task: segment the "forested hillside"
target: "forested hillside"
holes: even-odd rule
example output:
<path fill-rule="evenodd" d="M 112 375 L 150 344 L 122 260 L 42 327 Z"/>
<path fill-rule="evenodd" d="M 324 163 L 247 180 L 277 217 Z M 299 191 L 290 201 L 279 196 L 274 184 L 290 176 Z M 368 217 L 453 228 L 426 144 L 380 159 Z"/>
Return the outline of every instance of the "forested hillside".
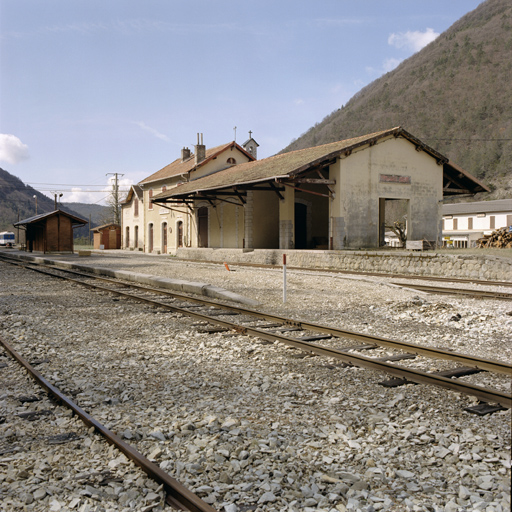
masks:
<path fill-rule="evenodd" d="M 36 215 L 36 195 L 37 201 L 37 214 L 53 212 L 55 208 L 55 201 L 22 182 L 19 178 L 0 168 L 0 231 L 14 231 L 13 223 Z M 74 230 L 74 237 L 89 237 L 89 228 L 100 225 L 109 221 L 110 210 L 107 206 L 78 203 L 58 204 L 59 208 L 87 221 L 91 218 L 91 224 Z"/>
<path fill-rule="evenodd" d="M 401 126 L 489 185 L 493 191 L 492 195 L 482 194 L 475 199 L 512 198 L 512 2 L 508 0 L 488 0 L 458 21 L 425 48 L 400 64 L 396 69 L 370 84 L 358 93 L 345 105 L 333 112 L 289 145 L 283 152 L 319 145 L 397 126 Z"/>

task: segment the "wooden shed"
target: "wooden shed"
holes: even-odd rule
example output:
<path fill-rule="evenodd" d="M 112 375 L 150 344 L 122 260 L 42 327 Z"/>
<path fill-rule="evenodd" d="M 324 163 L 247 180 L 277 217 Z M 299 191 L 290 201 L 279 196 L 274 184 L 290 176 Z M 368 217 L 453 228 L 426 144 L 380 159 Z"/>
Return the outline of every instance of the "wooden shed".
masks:
<path fill-rule="evenodd" d="M 35 251 L 46 253 L 73 253 L 73 228 L 86 225 L 87 221 L 61 210 L 58 209 L 52 212 L 37 215 L 15 223 L 14 226 L 25 230 L 26 250 L 30 252 Z"/>
<path fill-rule="evenodd" d="M 109 223 L 101 226 L 96 227 L 93 231 L 94 241 L 94 249 L 121 249 L 121 225 L 113 223 Z"/>

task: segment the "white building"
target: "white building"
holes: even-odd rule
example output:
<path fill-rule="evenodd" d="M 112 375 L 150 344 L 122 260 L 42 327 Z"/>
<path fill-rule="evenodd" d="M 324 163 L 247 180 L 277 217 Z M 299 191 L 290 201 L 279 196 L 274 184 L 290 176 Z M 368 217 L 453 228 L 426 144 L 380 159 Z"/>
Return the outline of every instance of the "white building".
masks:
<path fill-rule="evenodd" d="M 474 247 L 478 239 L 490 234 L 495 230 L 505 227 L 512 227 L 512 199 L 497 200 L 451 204 L 444 204 L 442 208 L 443 227 L 442 225 L 443 239 L 443 244 L 448 247 L 461 248 Z"/>
<path fill-rule="evenodd" d="M 137 250 L 143 250 L 144 246 L 144 216 L 143 193 L 141 187 L 137 185 L 132 185 L 125 200 L 123 201 L 121 210 L 122 216 L 122 248 Z"/>

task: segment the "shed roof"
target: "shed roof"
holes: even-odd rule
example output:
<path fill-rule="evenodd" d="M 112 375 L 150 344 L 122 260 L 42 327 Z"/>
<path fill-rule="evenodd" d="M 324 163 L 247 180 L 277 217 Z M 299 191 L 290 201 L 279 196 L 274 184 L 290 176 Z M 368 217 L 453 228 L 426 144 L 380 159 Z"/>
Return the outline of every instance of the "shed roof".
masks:
<path fill-rule="evenodd" d="M 114 228 L 121 228 L 121 225 L 116 223 L 109 223 L 93 228 L 93 232 L 98 232 L 104 229 L 113 227 Z"/>
<path fill-rule="evenodd" d="M 63 215 L 71 219 L 72 224 L 85 225 L 89 222 L 87 220 L 83 219 L 64 211 L 59 209 L 50 212 L 41 214 L 33 216 L 13 224 L 14 227 L 19 226 L 19 227 L 31 224 L 35 224 L 40 222 L 46 219 L 56 215 Z"/>
<path fill-rule="evenodd" d="M 474 191 L 488 190 L 485 186 L 466 172 L 450 163 L 448 159 L 400 127 L 390 129 L 336 142 L 276 155 L 265 159 L 239 164 L 210 175 L 187 182 L 153 197 L 153 202 L 161 202 L 174 197 L 190 197 L 197 193 L 253 184 L 290 178 L 322 164 L 326 165 L 335 158 L 344 154 L 348 156 L 351 152 L 361 146 L 372 145 L 385 137 L 402 137 L 408 140 L 418 148 L 426 152 L 442 165 L 445 174 L 462 174 L 466 182 L 463 186 L 471 186 Z"/>
<path fill-rule="evenodd" d="M 507 212 L 512 214 L 512 199 L 503 199 L 499 200 L 483 201 L 451 204 L 444 204 L 442 207 L 442 215 L 466 214 L 489 213 Z"/>

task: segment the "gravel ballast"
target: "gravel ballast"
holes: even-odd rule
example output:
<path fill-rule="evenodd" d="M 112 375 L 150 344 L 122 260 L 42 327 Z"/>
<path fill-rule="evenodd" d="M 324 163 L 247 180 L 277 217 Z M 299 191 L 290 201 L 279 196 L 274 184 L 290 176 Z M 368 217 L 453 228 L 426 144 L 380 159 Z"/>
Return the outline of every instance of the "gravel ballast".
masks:
<path fill-rule="evenodd" d="M 385 388 L 377 384 L 387 377 L 374 371 L 343 366 L 333 360 L 308 356 L 279 344 L 226 333 L 205 334 L 194 320 L 102 293 L 93 292 L 0 262 L 3 286 L 0 295 L 0 334 L 30 361 L 42 361 L 36 368 L 75 402 L 215 508 L 226 512 L 286 510 L 327 511 L 362 510 L 508 511 L 510 507 L 510 410 L 480 417 L 462 410 L 477 401 L 447 390 L 424 386 Z M 175 259 L 118 253 L 112 256 L 94 255 L 86 263 L 176 279 L 206 282 L 260 302 L 260 310 L 415 343 L 441 347 L 510 362 L 512 316 L 510 302 L 428 295 L 389 284 L 385 279 L 310 272 L 289 272 L 287 302 L 282 302 L 282 276 L 279 271 L 182 262 Z M 55 510 L 101 511 L 164 510 L 162 490 L 117 452 L 60 407 L 50 403 L 7 355 L 0 356 L 0 510 Z M 29 421 L 18 416 L 22 412 L 52 410 Z M 42 400 L 23 404 L 18 397 L 39 394 Z M 65 439 L 61 444 L 49 444 L 48 439 Z"/>

